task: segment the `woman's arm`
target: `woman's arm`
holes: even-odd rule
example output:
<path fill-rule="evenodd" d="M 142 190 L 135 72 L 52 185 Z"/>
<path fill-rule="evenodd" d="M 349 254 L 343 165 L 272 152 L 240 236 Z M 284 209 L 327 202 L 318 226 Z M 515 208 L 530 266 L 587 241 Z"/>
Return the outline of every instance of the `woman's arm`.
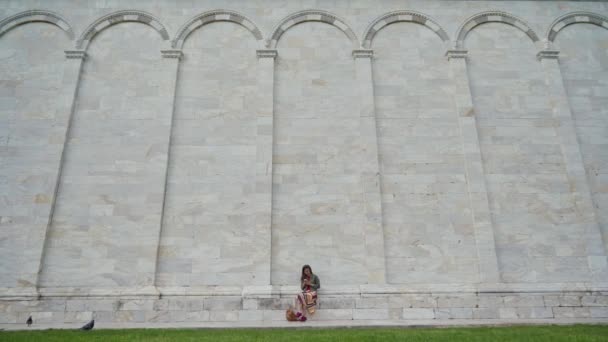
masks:
<path fill-rule="evenodd" d="M 314 275 L 313 280 L 311 283 L 311 287 L 314 291 L 318 290 L 321 286 L 320 281 L 318 277 L 319 276 Z"/>

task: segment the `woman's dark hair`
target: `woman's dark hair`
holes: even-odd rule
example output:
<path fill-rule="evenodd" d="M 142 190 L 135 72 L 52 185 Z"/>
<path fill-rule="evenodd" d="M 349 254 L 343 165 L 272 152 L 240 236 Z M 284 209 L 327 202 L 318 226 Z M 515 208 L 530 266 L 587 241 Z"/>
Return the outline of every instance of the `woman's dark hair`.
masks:
<path fill-rule="evenodd" d="M 303 281 L 306 276 L 305 273 L 305 269 L 309 269 L 311 274 L 311 277 L 313 273 L 311 267 L 308 265 L 304 265 L 302 268 L 301 277 L 301 281 Z"/>

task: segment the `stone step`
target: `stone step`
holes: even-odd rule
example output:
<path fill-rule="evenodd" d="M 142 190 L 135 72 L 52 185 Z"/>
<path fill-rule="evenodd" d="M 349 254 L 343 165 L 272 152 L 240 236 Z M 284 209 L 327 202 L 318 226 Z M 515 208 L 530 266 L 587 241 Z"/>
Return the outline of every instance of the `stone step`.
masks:
<path fill-rule="evenodd" d="M 571 319 L 561 318 L 559 319 L 528 319 L 524 321 L 515 319 L 470 319 L 434 320 L 329 320 L 317 321 L 313 319 L 306 322 L 271 321 L 238 321 L 198 322 L 150 323 L 96 323 L 95 329 L 119 329 L 156 328 L 160 329 L 167 328 L 199 328 L 203 329 L 212 328 L 343 328 L 353 327 L 362 328 L 393 327 L 411 328 L 424 327 L 466 327 L 485 326 L 540 325 L 603 324 L 608 324 L 608 318 L 581 318 Z M 28 328 L 25 324 L 0 324 L 0 329 L 8 331 L 19 330 L 73 329 L 79 329 L 84 323 L 58 324 L 35 324 Z"/>

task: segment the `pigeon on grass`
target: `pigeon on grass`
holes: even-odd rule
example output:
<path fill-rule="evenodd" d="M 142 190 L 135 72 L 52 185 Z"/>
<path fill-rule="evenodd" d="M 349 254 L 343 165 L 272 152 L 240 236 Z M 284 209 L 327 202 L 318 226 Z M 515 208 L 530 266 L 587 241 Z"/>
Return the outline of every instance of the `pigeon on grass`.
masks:
<path fill-rule="evenodd" d="M 94 320 L 92 320 L 86 324 L 80 328 L 82 329 L 80 330 L 84 330 L 87 331 L 92 330 L 94 326 Z"/>

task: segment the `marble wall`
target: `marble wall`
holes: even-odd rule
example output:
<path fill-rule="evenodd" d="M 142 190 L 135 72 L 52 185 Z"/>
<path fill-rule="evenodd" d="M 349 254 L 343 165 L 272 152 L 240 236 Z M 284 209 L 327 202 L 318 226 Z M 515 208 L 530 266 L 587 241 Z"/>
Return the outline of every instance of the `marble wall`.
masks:
<path fill-rule="evenodd" d="M 379 286 L 380 291 L 405 291 L 410 286 L 438 284 L 532 284 L 544 289 L 561 284 L 602 284 L 607 281 L 606 152 L 608 5 L 602 2 L 468 1 L 288 1 L 158 1 L 150 3 L 4 0 L 0 2 L 0 261 L 0 295 L 58 293 L 112 295 L 116 289 L 154 295 L 212 288 L 216 290 L 297 284 L 301 265 L 308 262 L 331 290 L 346 286 Z"/>

